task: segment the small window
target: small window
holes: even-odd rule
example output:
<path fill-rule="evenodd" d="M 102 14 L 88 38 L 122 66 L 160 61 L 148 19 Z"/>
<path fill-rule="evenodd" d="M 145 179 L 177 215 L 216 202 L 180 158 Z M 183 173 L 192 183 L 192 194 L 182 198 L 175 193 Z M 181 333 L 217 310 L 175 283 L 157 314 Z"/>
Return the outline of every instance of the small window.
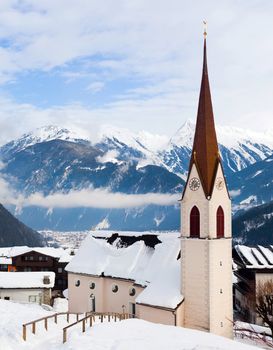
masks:
<path fill-rule="evenodd" d="M 33 255 L 32 257 L 31 255 L 29 258 L 30 261 L 33 261 L 34 259 Z"/>
<path fill-rule="evenodd" d="M 75 282 L 75 286 L 78 287 L 80 286 L 80 280 L 76 280 Z"/>
<path fill-rule="evenodd" d="M 38 259 L 40 260 L 38 261 L 43 261 L 43 257 L 41 256 L 40 255 Z"/>
<path fill-rule="evenodd" d="M 112 287 L 112 291 L 113 293 L 117 293 L 118 291 L 118 285 L 113 285 Z"/>
<path fill-rule="evenodd" d="M 37 296 L 33 295 L 35 296 L 31 295 L 28 297 L 30 303 L 35 303 L 39 300 L 37 300 Z"/>
<path fill-rule="evenodd" d="M 58 273 L 62 273 L 63 272 L 63 268 L 62 267 L 58 267 Z"/>
<path fill-rule="evenodd" d="M 95 283 L 94 282 L 90 282 L 90 286 L 89 284 L 90 289 L 93 289 L 91 290 L 95 289 Z"/>
<path fill-rule="evenodd" d="M 136 293 L 136 292 L 135 288 L 131 287 L 129 290 L 129 294 L 130 296 L 134 296 Z"/>

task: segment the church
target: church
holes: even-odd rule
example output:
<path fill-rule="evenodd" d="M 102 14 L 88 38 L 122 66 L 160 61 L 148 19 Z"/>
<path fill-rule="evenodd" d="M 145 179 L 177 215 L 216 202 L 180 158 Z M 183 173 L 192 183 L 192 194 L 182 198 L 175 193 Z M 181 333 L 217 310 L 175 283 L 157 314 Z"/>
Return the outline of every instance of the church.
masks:
<path fill-rule="evenodd" d="M 233 337 L 232 265 L 231 202 L 226 183 L 217 142 L 208 75 L 206 45 L 206 31 L 204 37 L 203 67 L 195 134 L 187 179 L 181 201 L 181 233 L 129 233 L 93 232 L 85 239 L 76 255 L 66 268 L 68 272 L 68 295 L 70 312 L 126 312 L 141 319 L 170 325 L 181 326 L 208 332 L 231 338 Z"/>

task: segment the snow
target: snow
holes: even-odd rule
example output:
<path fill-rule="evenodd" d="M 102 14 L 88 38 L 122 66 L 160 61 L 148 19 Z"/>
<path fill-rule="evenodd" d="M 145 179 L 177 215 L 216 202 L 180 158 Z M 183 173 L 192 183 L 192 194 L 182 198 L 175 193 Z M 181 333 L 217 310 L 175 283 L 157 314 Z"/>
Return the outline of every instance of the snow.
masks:
<path fill-rule="evenodd" d="M 8 247 L 0 248 L 0 257 L 3 257 L 10 258 L 30 252 L 34 251 L 40 254 L 51 256 L 51 257 L 59 259 L 59 262 L 69 262 L 72 258 L 70 254 L 72 250 L 68 249 L 48 247 L 37 247 L 19 246 L 15 246 L 13 247 Z"/>
<path fill-rule="evenodd" d="M 73 131 L 63 128 L 59 126 L 52 125 L 48 125 L 36 129 L 31 132 L 25 134 L 20 138 L 14 141 L 12 147 L 14 149 L 18 152 L 24 149 L 37 143 L 46 142 L 58 139 L 59 140 L 64 140 L 72 142 L 76 142 L 80 140 L 88 141 L 82 135 L 78 133 L 73 130 Z"/>
<path fill-rule="evenodd" d="M 80 327 L 74 327 L 69 330 L 67 343 L 62 344 L 62 328 L 66 326 L 65 318 L 60 318 L 57 325 L 52 319 L 48 319 L 48 332 L 43 329 L 43 323 L 37 323 L 37 328 L 36 335 L 31 335 L 31 328 L 28 328 L 26 343 L 22 338 L 22 324 L 26 323 L 35 319 L 51 315 L 53 311 L 47 311 L 38 305 L 29 304 L 21 304 L 8 301 L 0 300 L 0 350 L 18 350 L 22 349 L 31 350 L 76 350 L 80 349 L 93 350 L 175 350 L 254 350 L 259 348 L 247 345 L 211 334 L 179 327 L 160 325 L 137 319 L 125 320 L 120 322 L 102 323 L 97 322 L 91 329 L 87 327 L 86 331 L 83 335 Z"/>
<path fill-rule="evenodd" d="M 106 163 L 110 162 L 116 164 L 121 162 L 117 159 L 119 155 L 119 153 L 115 150 L 110 150 L 107 152 L 102 156 L 99 156 L 95 159 L 100 163 Z"/>
<path fill-rule="evenodd" d="M 11 265 L 12 263 L 12 259 L 10 258 L 4 257 L 0 257 L 0 265 Z"/>
<path fill-rule="evenodd" d="M 0 288 L 6 289 L 7 288 L 53 288 L 55 283 L 55 273 L 47 271 L 45 272 L 0 272 Z M 44 279 L 45 275 L 49 277 L 50 283 L 48 284 L 44 284 Z"/>
<path fill-rule="evenodd" d="M 138 241 L 126 248 L 122 248 L 109 244 L 106 240 L 95 238 L 92 234 L 88 235 L 75 256 L 70 263 L 65 267 L 68 272 L 90 274 L 100 276 L 102 273 L 107 276 L 132 280 L 136 283 L 146 287 L 136 300 L 138 302 L 163 307 L 176 308 L 178 304 L 182 302 L 183 298 L 180 292 L 180 260 L 177 260 L 180 249 L 179 232 L 170 233 L 156 234 L 162 243 L 157 244 L 154 249 L 145 245 L 144 241 Z M 126 235 L 127 233 L 121 231 L 120 235 Z M 147 234 L 147 232 L 143 232 L 138 234 Z M 135 232 L 131 235 L 137 235 Z M 109 236 L 108 232 L 105 236 Z M 103 238 L 103 231 L 101 234 Z"/>
<path fill-rule="evenodd" d="M 235 248 L 237 252 L 241 258 L 247 268 L 263 269 L 265 268 L 272 269 L 273 267 L 273 252 L 268 248 L 262 246 L 254 247 L 250 247 L 242 245 L 236 245 Z"/>

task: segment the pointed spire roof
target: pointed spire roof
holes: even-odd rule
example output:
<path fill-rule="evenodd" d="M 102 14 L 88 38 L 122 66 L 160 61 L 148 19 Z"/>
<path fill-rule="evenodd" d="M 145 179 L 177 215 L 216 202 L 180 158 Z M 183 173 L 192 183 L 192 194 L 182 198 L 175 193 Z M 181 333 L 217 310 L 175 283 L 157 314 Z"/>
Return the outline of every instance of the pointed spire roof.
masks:
<path fill-rule="evenodd" d="M 204 37 L 203 67 L 198 109 L 196 126 L 193 147 L 189 170 L 190 171 L 194 163 L 196 166 L 206 197 L 211 196 L 217 167 L 220 161 L 218 146 L 214 122 L 213 110 L 210 91 L 207 63 L 206 44 L 206 31 Z"/>

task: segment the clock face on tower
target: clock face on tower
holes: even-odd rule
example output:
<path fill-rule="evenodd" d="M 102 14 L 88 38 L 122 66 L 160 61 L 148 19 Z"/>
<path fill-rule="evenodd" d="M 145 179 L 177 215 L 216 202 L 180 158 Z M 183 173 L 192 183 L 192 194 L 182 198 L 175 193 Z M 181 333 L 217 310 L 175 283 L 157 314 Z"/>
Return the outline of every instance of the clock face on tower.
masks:
<path fill-rule="evenodd" d="M 189 181 L 189 186 L 192 191 L 194 191 L 198 190 L 200 186 L 200 182 L 198 178 L 195 177 L 193 178 Z"/>
<path fill-rule="evenodd" d="M 216 187 L 218 190 L 222 190 L 224 187 L 224 179 L 220 177 L 216 179 Z"/>

